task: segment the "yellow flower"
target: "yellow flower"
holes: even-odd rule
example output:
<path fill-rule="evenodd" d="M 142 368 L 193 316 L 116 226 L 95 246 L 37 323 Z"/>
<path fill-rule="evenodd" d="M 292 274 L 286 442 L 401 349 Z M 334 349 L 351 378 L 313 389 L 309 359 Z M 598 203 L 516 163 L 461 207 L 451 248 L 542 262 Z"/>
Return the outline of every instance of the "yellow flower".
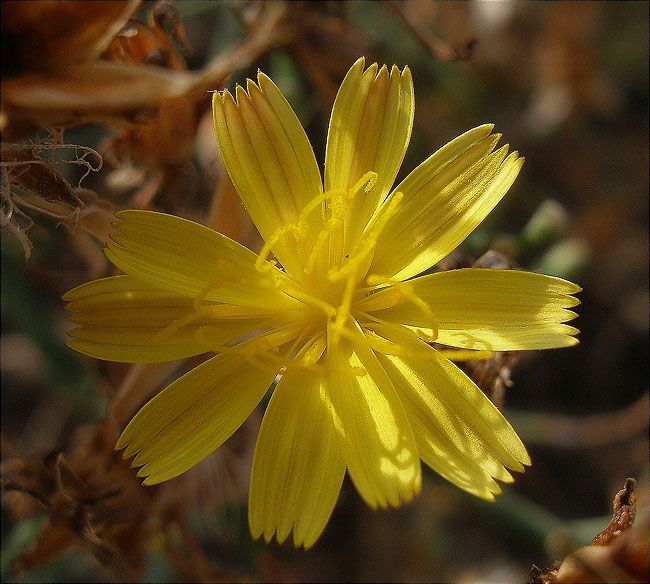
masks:
<path fill-rule="evenodd" d="M 420 459 L 445 478 L 470 493 L 489 500 L 501 491 L 495 479 L 508 482 L 530 462 L 526 449 L 502 414 L 451 360 L 482 358 L 491 352 L 574 346 L 578 330 L 564 323 L 575 317 L 577 285 L 554 277 L 518 271 L 462 269 L 419 276 L 459 245 L 505 195 L 524 161 L 504 146 L 494 151 L 499 138 L 488 124 L 472 129 L 441 148 L 391 190 L 409 142 L 414 112 L 413 86 L 409 68 L 366 66 L 360 58 L 345 77 L 335 102 L 329 127 L 323 183 L 310 143 L 291 107 L 271 80 L 260 71 L 257 84 L 213 95 L 214 130 L 228 173 L 266 243 L 259 255 L 207 227 L 173 216 L 145 211 L 119 211 L 105 254 L 125 274 L 84 284 L 64 295 L 77 327 L 70 331 L 69 347 L 96 358 L 128 362 L 159 362 L 210 352 L 217 354 L 175 381 L 146 404 L 127 426 L 117 443 L 149 486 L 181 474 L 218 448 L 241 424 L 275 383 L 258 437 L 250 481 L 249 520 L 253 536 L 284 541 L 292 531 L 295 546 L 311 547 L 321 534 L 334 508 L 346 470 L 364 500 L 372 507 L 400 506 L 421 489 Z M 434 341 L 452 349 L 436 350 L 429 343 Z"/>

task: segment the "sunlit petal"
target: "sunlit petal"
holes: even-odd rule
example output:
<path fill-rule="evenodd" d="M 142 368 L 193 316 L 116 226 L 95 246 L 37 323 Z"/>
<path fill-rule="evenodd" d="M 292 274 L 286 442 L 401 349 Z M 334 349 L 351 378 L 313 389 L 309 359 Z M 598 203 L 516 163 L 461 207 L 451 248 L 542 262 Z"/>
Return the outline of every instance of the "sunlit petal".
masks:
<path fill-rule="evenodd" d="M 477 465 L 490 476 L 509 481 L 509 474 L 504 472 L 503 466 L 521 472 L 524 464 L 529 465 L 530 460 L 524 446 L 506 419 L 478 387 L 456 366 L 431 347 L 418 339 L 414 333 L 403 328 L 401 333 L 394 327 L 382 331 L 400 346 L 403 355 L 386 355 L 380 359 L 400 395 L 407 411 L 420 420 L 420 428 L 432 427 L 432 432 L 419 442 L 431 442 L 449 453 L 450 442 L 458 451 L 452 455 L 459 465 L 470 463 Z M 455 469 L 450 468 L 448 473 L 453 477 Z M 446 440 L 439 437 L 445 435 Z"/>
<path fill-rule="evenodd" d="M 116 212 L 117 221 L 113 225 L 113 229 L 105 252 L 110 261 L 127 274 L 170 293 L 193 297 L 204 296 L 206 300 L 217 301 L 255 307 L 289 307 L 296 304 L 279 289 L 279 285 L 287 276 L 277 269 L 262 272 L 255 267 L 256 255 L 240 244 L 200 224 L 170 215 L 142 210 L 130 210 Z"/>
<path fill-rule="evenodd" d="M 414 113 L 414 100 L 412 78 L 407 66 L 402 72 L 394 65 L 389 72 L 385 65 L 380 68 L 375 63 L 364 71 L 365 61 L 362 57 L 352 67 L 343 81 L 334 104 L 328 134 L 325 167 L 325 190 L 349 190 L 366 172 L 377 172 L 378 178 L 374 188 L 355 200 L 349 210 L 349 236 L 353 241 L 363 229 L 378 206 L 387 195 L 398 173 L 410 139 Z"/>
<path fill-rule="evenodd" d="M 415 434 L 420 456 L 425 463 L 443 477 L 464 490 L 482 498 L 492 500 L 501 490 L 494 477 L 506 482 L 513 481 L 502 461 L 484 441 L 485 425 L 475 427 L 464 418 L 467 407 L 463 405 L 457 410 L 445 402 L 439 384 L 445 384 L 447 391 L 459 392 L 459 388 L 454 385 L 458 380 L 435 361 L 427 362 L 417 359 L 406 360 L 395 356 L 380 356 L 380 360 L 399 393 Z M 463 380 L 468 387 L 471 381 Z M 476 392 L 472 389 L 470 395 Z"/>
<path fill-rule="evenodd" d="M 394 190 L 403 194 L 403 199 L 398 210 L 386 223 L 378 243 L 370 273 L 401 280 L 408 279 L 431 267 L 451 252 L 476 228 L 498 203 L 513 183 L 523 163 L 515 151 L 507 157 L 507 145 L 490 154 L 500 135 L 490 135 L 493 125 L 484 125 L 469 131 L 440 149 L 408 175 Z"/>
<path fill-rule="evenodd" d="M 575 346 L 577 329 L 564 323 L 577 316 L 571 309 L 580 303 L 573 295 L 580 291 L 580 287 L 560 278 L 522 271 L 470 268 L 441 272 L 416 278 L 406 283 L 404 290 L 387 288 L 367 298 L 366 303 L 359 305 L 365 310 L 386 305 L 386 301 L 396 303 L 390 308 L 376 311 L 376 317 L 416 327 L 432 334 L 432 318 L 437 328 L 436 343 L 470 349 L 504 351 Z"/>
<path fill-rule="evenodd" d="M 123 457 L 135 456 L 132 466 L 142 466 L 138 473 L 146 485 L 155 484 L 173 478 L 201 461 L 230 437 L 250 414 L 268 389 L 276 375 L 276 371 L 268 368 L 255 366 L 240 355 L 222 354 L 214 357 L 184 375 L 168 386 L 143 406 L 127 426 L 116 444 L 116 449 L 124 449 Z"/>
<path fill-rule="evenodd" d="M 304 207 L 322 193 L 321 177 L 310 143 L 298 119 L 280 91 L 266 75 L 258 73 L 258 85 L 248 79 L 247 92 L 238 86 L 236 92 L 236 102 L 228 91 L 213 95 L 213 115 L 215 132 L 220 150 L 230 177 L 250 215 L 266 242 L 276 239 L 271 248 L 290 274 L 301 276 L 302 270 L 295 251 L 296 245 L 295 237 L 301 237 L 300 233 L 291 233 L 278 237 L 288 226 L 296 226 L 299 222 L 308 231 L 303 235 L 306 245 L 313 244 L 324 219 L 318 208 L 301 218 Z"/>
<path fill-rule="evenodd" d="M 420 491 L 421 483 L 420 467 L 417 449 L 410 425 L 400 402 L 390 381 L 360 332 L 355 329 L 352 340 L 344 336 L 333 339 L 334 332 L 330 332 L 328 347 L 328 364 L 332 401 L 346 435 L 345 456 L 351 478 L 364 500 L 372 507 L 398 506 L 402 500 L 409 500 Z"/>
<path fill-rule="evenodd" d="M 274 313 L 249 308 L 237 319 L 222 319 L 197 314 L 191 299 L 159 290 L 126 275 L 96 280 L 80 286 L 67 293 L 63 299 L 69 301 L 66 308 L 71 314 L 68 321 L 79 326 L 68 331 L 68 346 L 88 356 L 107 360 L 134 363 L 153 363 L 179 359 L 209 351 L 215 351 L 219 346 L 263 327 Z"/>
<path fill-rule="evenodd" d="M 309 548 L 321 534 L 331 514 L 339 494 L 345 471 L 342 447 L 343 437 L 335 425 L 335 415 L 329 399 L 324 371 L 293 367 L 286 372 L 273 393 L 263 419 L 256 447 L 251 476 L 249 507 L 249 519 L 253 537 L 263 535 L 267 542 L 275 535 L 282 543 L 293 529 L 293 545 Z"/>

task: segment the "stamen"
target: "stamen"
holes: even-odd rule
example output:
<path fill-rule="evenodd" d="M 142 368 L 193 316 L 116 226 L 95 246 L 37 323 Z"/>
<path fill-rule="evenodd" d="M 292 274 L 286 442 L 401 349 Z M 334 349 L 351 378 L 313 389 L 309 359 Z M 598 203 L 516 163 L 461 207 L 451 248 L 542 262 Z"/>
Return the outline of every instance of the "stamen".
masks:
<path fill-rule="evenodd" d="M 386 355 L 404 355 L 404 349 L 397 344 L 389 341 L 371 330 L 367 329 L 364 331 L 367 342 L 373 350 Z"/>
<path fill-rule="evenodd" d="M 260 272 L 267 272 L 273 269 L 277 264 L 277 260 L 269 260 L 267 259 L 271 252 L 273 246 L 277 244 L 281 237 L 283 237 L 286 231 L 286 227 L 280 229 L 267 239 L 261 249 L 255 262 L 255 268 Z"/>
<path fill-rule="evenodd" d="M 336 348 L 339 342 L 341 337 L 346 337 L 348 340 L 355 341 L 356 337 L 350 328 L 345 326 L 339 321 L 335 319 L 329 319 L 327 323 L 327 342 L 328 350 L 331 348 Z"/>
<path fill-rule="evenodd" d="M 330 236 L 329 265 L 335 270 L 339 268 L 344 261 L 345 251 L 348 247 L 347 223 L 350 219 L 349 215 L 350 205 L 356 196 L 361 192 L 367 193 L 373 188 L 377 181 L 378 177 L 376 172 L 370 171 L 366 173 L 356 182 L 354 186 L 346 191 L 331 191 L 328 199 L 330 203 L 329 207 L 330 211 L 329 228 Z"/>
<path fill-rule="evenodd" d="M 292 359 L 292 358 L 296 357 L 299 352 L 296 348 L 302 343 L 304 349 L 304 343 L 303 341 L 308 332 L 313 329 L 313 325 L 305 326 L 302 332 L 296 339 L 292 345 L 286 353 L 287 356 Z"/>
<path fill-rule="evenodd" d="M 325 301 L 315 296 L 308 293 L 302 288 L 298 286 L 284 286 L 286 287 L 281 291 L 288 296 L 297 300 L 307 305 L 315 308 L 322 312 L 329 317 L 334 317 L 336 314 L 336 309 Z"/>
<path fill-rule="evenodd" d="M 261 272 L 267 272 L 277 265 L 277 261 L 269 258 L 275 245 L 288 235 L 293 235 L 298 253 L 303 262 L 305 274 L 312 274 L 317 265 L 318 259 L 322 257 L 327 244 L 329 244 L 329 265 L 338 270 L 343 260 L 346 246 L 345 236 L 347 214 L 350 202 L 360 192 L 368 193 L 376 184 L 378 177 L 376 172 L 371 171 L 364 174 L 351 189 L 346 191 L 336 189 L 326 192 L 320 193 L 307 203 L 300 213 L 295 224 L 284 225 L 267 238 L 255 262 L 256 269 Z M 310 241 L 308 226 L 308 216 L 324 203 L 328 203 L 329 217 L 319 233 L 315 242 Z M 370 253 L 366 250 L 364 258 Z"/>
<path fill-rule="evenodd" d="M 346 263 L 342 266 L 338 268 L 334 266 L 327 273 L 327 278 L 332 282 L 336 282 L 341 280 L 346 277 L 361 272 L 360 268 L 364 263 L 368 263 L 367 260 L 370 255 L 374 250 L 374 243 L 367 242 L 367 244 L 358 254 L 351 254 Z"/>
<path fill-rule="evenodd" d="M 383 310 L 391 308 L 405 301 L 404 291 L 398 286 L 400 282 L 392 283 L 391 279 L 380 276 L 368 276 L 367 283 L 378 286 L 382 284 L 391 287 L 383 289 L 379 292 L 373 292 L 374 287 L 370 289 L 371 293 L 366 296 L 360 301 L 359 306 L 365 312 L 371 312 Z"/>
<path fill-rule="evenodd" d="M 217 258 L 216 263 L 217 269 L 222 277 L 231 281 L 235 281 L 241 284 L 246 284 L 247 282 L 242 274 L 242 270 L 238 270 L 232 262 L 221 258 Z M 202 294 L 205 296 L 209 290 L 217 288 L 214 282 L 208 285 Z"/>
<path fill-rule="evenodd" d="M 373 235 L 373 238 L 377 238 L 383 228 L 391 217 L 395 215 L 404 197 L 402 192 L 397 191 L 390 194 L 380 207 L 376 211 L 371 218 L 366 228 L 365 233 Z"/>
<path fill-rule="evenodd" d="M 412 331 L 401 325 L 384 321 L 377 323 L 367 323 L 364 325 L 365 331 L 365 335 L 372 348 L 383 354 L 401 356 L 412 358 L 432 358 L 435 354 L 431 347 L 425 344 L 419 345 L 420 341 Z"/>
<path fill-rule="evenodd" d="M 298 223 L 304 225 L 309 214 L 316 209 L 325 202 L 327 198 L 331 196 L 331 190 L 330 193 L 323 192 L 315 197 L 305 206 L 300 214 L 299 218 Z"/>
<path fill-rule="evenodd" d="M 303 328 L 303 332 L 295 341 L 289 350 L 285 351 L 280 355 L 277 351 L 254 354 L 250 354 L 247 358 L 251 359 L 253 363 L 257 363 L 260 358 L 264 359 L 264 364 L 271 365 L 285 370 L 294 367 L 299 367 L 311 370 L 323 369 L 324 365 L 318 363 L 327 347 L 325 333 L 321 332 L 304 343 L 305 337 L 311 329 L 313 332 L 313 326 L 308 326 Z M 300 350 L 296 351 L 297 347 L 303 345 Z"/>
<path fill-rule="evenodd" d="M 183 327 L 194 322 L 204 315 L 197 311 L 189 314 L 184 317 L 175 320 L 153 336 L 155 342 L 163 343 L 167 341 Z"/>
<path fill-rule="evenodd" d="M 383 354 L 415 358 L 426 358 L 431 359 L 435 354 L 423 346 L 421 350 L 414 350 L 404 342 L 411 331 L 407 328 L 400 325 L 385 322 L 365 323 L 364 328 L 365 336 L 372 349 Z M 487 350 L 443 349 L 435 348 L 437 355 L 453 361 L 481 360 L 490 358 L 493 353 Z M 395 341 L 390 340 L 391 333 Z"/>
<path fill-rule="evenodd" d="M 420 328 L 413 328 L 413 330 L 418 337 L 422 340 L 428 343 L 432 343 L 436 341 L 437 337 L 438 330 L 432 328 L 430 333 L 425 330 Z"/>
<path fill-rule="evenodd" d="M 355 272 L 359 274 L 367 270 L 371 263 L 377 243 L 377 237 L 390 217 L 394 215 L 403 197 L 402 192 L 395 192 L 374 216 L 364 234 L 357 243 L 343 266 L 339 267 L 339 263 L 332 263 L 327 275 L 329 280 L 333 282 L 343 279 Z M 364 193 L 372 189 L 377 179 L 377 173 L 369 172 L 358 182 L 351 191 L 355 193 L 359 192 L 365 183 Z"/>
<path fill-rule="evenodd" d="M 438 324 L 436 318 L 435 312 L 429 303 L 416 294 L 412 283 L 400 281 L 375 275 L 369 275 L 366 280 L 368 284 L 383 285 L 389 285 L 391 287 L 369 295 L 358 303 L 358 308 L 365 312 L 373 312 L 391 308 L 399 304 L 408 302 L 414 304 L 429 319 L 431 332 L 430 333 L 420 330 L 418 331 L 427 337 L 427 342 L 434 342 L 438 334 Z"/>
<path fill-rule="evenodd" d="M 215 282 L 211 282 L 201 291 L 193 301 L 193 306 L 197 312 L 201 312 L 206 305 L 206 299 L 209 292 L 217 287 Z M 229 262 L 223 261 L 223 264 L 228 264 Z"/>
<path fill-rule="evenodd" d="M 206 299 L 211 290 L 217 289 L 220 285 L 219 281 L 214 281 L 202 290 L 192 302 L 193 312 L 175 320 L 154 335 L 155 342 L 166 342 L 182 328 L 202 319 L 236 320 L 245 319 L 270 319 L 276 312 L 270 309 L 249 307 L 224 303 L 214 303 Z M 198 337 L 205 334 L 194 331 L 200 343 L 205 345 L 204 339 Z M 204 325 L 201 329 L 215 328 L 210 325 Z"/>
<path fill-rule="evenodd" d="M 274 369 L 287 365 L 287 355 L 279 355 L 279 348 L 283 345 L 297 337 L 303 331 L 304 325 L 293 324 L 295 325 L 284 325 L 258 334 L 254 337 L 234 345 L 223 345 L 211 344 L 205 336 L 210 327 L 202 327 L 197 332 L 197 338 L 210 350 L 217 353 L 231 353 L 241 355 L 254 365 L 267 367 L 272 365 Z"/>
<path fill-rule="evenodd" d="M 252 339 L 248 346 L 256 349 L 261 348 L 264 350 L 269 349 L 277 352 L 280 346 L 296 338 L 302 331 L 304 325 L 300 324 L 291 324 L 269 332 L 263 335 L 259 335 Z"/>
<path fill-rule="evenodd" d="M 494 352 L 487 350 L 477 350 L 459 349 L 455 350 L 451 349 L 436 349 L 440 355 L 450 360 L 455 361 L 483 360 L 491 358 Z"/>
<path fill-rule="evenodd" d="M 370 192 L 376 184 L 378 179 L 378 174 L 373 171 L 369 171 L 364 174 L 355 184 L 349 191 L 351 194 L 350 200 L 359 192 L 363 189 L 363 192 L 366 193 Z"/>
<path fill-rule="evenodd" d="M 321 358 L 327 347 L 326 334 L 323 332 L 314 337 L 307 343 L 306 343 L 301 352 L 296 356 L 300 358 L 300 362 L 305 366 L 315 365 Z"/>
<path fill-rule="evenodd" d="M 203 346 L 206 351 L 217 353 L 221 353 L 231 349 L 233 347 L 244 342 L 256 334 L 262 333 L 262 331 L 260 330 L 246 334 L 231 340 L 225 346 L 221 343 L 212 341 L 209 335 L 214 334 L 218 335 L 221 330 L 220 327 L 213 325 L 206 325 L 198 328 L 195 332 L 195 337 L 198 343 Z"/>
<path fill-rule="evenodd" d="M 323 257 L 329 234 L 327 230 L 325 229 L 320 232 L 308 258 L 305 268 L 305 273 L 308 275 L 312 274 L 316 266 L 317 260 Z"/>
<path fill-rule="evenodd" d="M 332 216 L 328 221 L 329 243 L 329 249 L 328 260 L 330 266 L 340 266 L 343 260 L 345 247 L 345 226 L 343 205 L 335 198 L 331 200 L 333 201 Z"/>

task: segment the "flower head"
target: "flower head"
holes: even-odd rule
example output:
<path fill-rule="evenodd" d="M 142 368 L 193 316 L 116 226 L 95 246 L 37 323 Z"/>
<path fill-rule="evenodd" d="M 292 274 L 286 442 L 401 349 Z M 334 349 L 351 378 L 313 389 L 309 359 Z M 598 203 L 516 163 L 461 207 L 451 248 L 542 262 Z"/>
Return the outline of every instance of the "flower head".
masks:
<path fill-rule="evenodd" d="M 159 362 L 210 352 L 217 354 L 175 381 L 146 404 L 126 427 L 116 446 L 137 465 L 146 485 L 177 477 L 216 449 L 241 425 L 271 386 L 275 384 L 258 436 L 250 484 L 249 517 L 252 535 L 283 541 L 293 531 L 293 543 L 309 548 L 321 534 L 334 507 L 346 470 L 364 500 L 372 507 L 398 506 L 419 492 L 421 485 L 420 459 L 456 486 L 488 500 L 501 490 L 495 479 L 506 482 L 531 462 L 525 448 L 502 414 L 451 360 L 483 358 L 491 352 L 574 346 L 578 330 L 564 323 L 574 317 L 576 285 L 554 277 L 518 271 L 464 269 L 420 275 L 458 246 L 506 194 L 524 160 L 505 146 L 494 150 L 500 137 L 489 124 L 472 129 L 439 149 L 392 189 L 409 141 L 415 108 L 410 70 L 365 65 L 360 58 L 346 76 L 335 100 L 328 134 L 324 182 L 305 132 L 281 92 L 264 73 L 235 92 L 214 93 L 214 130 L 228 173 L 265 242 L 259 255 L 206 227 L 172 216 L 146 211 L 120 211 L 105 252 L 110 261 L 126 274 L 87 283 L 65 294 L 74 324 L 68 346 L 96 358 L 129 362 Z"/>

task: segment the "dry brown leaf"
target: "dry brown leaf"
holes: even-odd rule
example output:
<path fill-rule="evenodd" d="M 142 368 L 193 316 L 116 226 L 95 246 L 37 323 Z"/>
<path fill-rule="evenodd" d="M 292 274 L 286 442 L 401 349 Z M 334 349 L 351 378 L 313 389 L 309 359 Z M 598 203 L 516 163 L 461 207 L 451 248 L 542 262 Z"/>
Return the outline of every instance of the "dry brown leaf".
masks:
<path fill-rule="evenodd" d="M 96 151 L 91 148 L 78 145 L 57 143 L 49 140 L 39 142 L 26 141 L 17 143 L 2 142 L 2 166 L 6 171 L 7 180 L 25 190 L 38 195 L 47 201 L 61 203 L 73 209 L 84 207 L 83 203 L 70 184 L 56 168 L 61 165 L 73 164 L 85 167 L 86 171 L 80 181 L 90 173 L 100 170 L 102 165 L 102 158 Z M 74 156 L 57 160 L 52 156 L 57 152 L 64 153 L 69 151 L 73 152 Z M 44 154 L 49 152 L 49 157 Z"/>
<path fill-rule="evenodd" d="M 628 477 L 622 490 L 617 493 L 612 503 L 613 513 L 608 527 L 594 537 L 591 545 L 580 548 L 552 566 L 543 570 L 534 565 L 530 570 L 529 579 L 530 584 L 577 584 L 597 582 L 612 583 L 628 583 L 647 582 L 649 563 L 648 516 L 646 512 L 640 525 L 633 526 L 636 513 L 636 480 Z"/>
<path fill-rule="evenodd" d="M 106 49 L 115 36 L 139 7 L 141 0 L 92 2 L 84 1 L 52 1 L 26 2 L 22 0 L 4 0 L 1 5 L 3 40 L 3 49 L 11 48 L 11 56 L 23 69 L 45 71 L 96 60 Z"/>
<path fill-rule="evenodd" d="M 22 472 L 16 472 L 19 465 L 3 462 L 3 486 L 5 490 L 15 491 L 32 497 L 39 501 L 47 513 L 47 520 L 31 546 L 20 554 L 11 564 L 15 573 L 22 573 L 50 561 L 77 544 L 89 550 L 99 562 L 127 579 L 137 578 L 144 565 L 144 547 L 143 533 L 147 503 L 146 498 L 124 482 L 134 482 L 124 470 L 116 472 L 118 461 L 111 463 L 97 456 L 87 457 L 74 468 L 63 453 L 54 451 L 47 455 L 38 463 L 23 465 Z M 123 536 L 124 532 L 129 534 L 126 542 Z M 137 506 L 132 498 L 135 493 Z"/>
<path fill-rule="evenodd" d="M 612 517 L 607 528 L 595 536 L 591 544 L 593 546 L 602 546 L 609 545 L 614 539 L 631 526 L 634 522 L 636 511 L 636 495 L 634 491 L 636 487 L 636 480 L 632 478 L 628 478 L 625 483 L 624 487 L 616 494 L 612 503 Z"/>
<path fill-rule="evenodd" d="M 49 74 L 31 73 L 3 80 L 2 90 L 3 102 L 3 122 L 7 131 L 20 132 L 25 128 L 42 127 L 56 127 L 67 128 L 87 123 L 98 123 L 116 127 L 124 127 L 153 118 L 162 100 L 181 95 L 191 87 L 196 77 L 189 73 L 169 71 L 161 68 L 135 64 L 122 64 L 97 61 L 77 65 L 63 76 L 55 77 Z"/>

